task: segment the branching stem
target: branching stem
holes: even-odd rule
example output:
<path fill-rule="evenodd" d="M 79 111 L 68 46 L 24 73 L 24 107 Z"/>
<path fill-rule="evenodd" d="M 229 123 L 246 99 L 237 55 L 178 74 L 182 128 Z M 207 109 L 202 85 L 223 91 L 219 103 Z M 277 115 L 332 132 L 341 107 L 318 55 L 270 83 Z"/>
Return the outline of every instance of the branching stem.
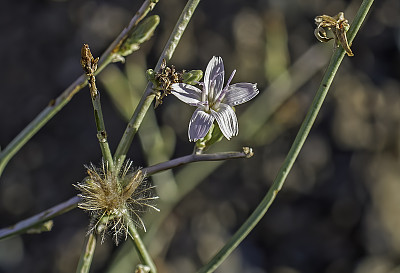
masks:
<path fill-rule="evenodd" d="M 21 234 L 41 223 L 52 219 L 57 216 L 69 211 L 75 208 L 82 199 L 76 196 L 67 201 L 42 212 L 7 228 L 0 229 L 0 240 L 14 235 Z M 178 158 L 142 169 L 148 176 L 167 169 L 199 161 L 209 161 L 224 160 L 240 158 L 246 158 L 251 156 L 252 152 L 250 148 L 244 148 L 244 151 L 240 152 L 227 152 L 196 155 L 192 154 Z"/>

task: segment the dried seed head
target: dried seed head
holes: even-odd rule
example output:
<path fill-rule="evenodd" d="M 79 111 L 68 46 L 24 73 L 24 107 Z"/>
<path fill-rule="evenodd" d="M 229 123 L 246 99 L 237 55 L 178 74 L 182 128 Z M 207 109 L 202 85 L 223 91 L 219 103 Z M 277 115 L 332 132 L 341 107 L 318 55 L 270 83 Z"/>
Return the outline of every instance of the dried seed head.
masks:
<path fill-rule="evenodd" d="M 171 85 L 175 83 L 181 83 L 183 79 L 183 74 L 185 71 L 180 72 L 176 71 L 175 67 L 172 64 L 170 68 L 166 64 L 166 62 L 164 58 L 159 72 L 155 74 L 155 81 L 158 85 L 158 87 L 162 92 L 162 94 L 156 98 L 156 103 L 155 107 L 156 107 L 161 104 L 162 104 L 162 99 L 171 93 Z"/>
<path fill-rule="evenodd" d="M 111 172 L 103 161 L 100 167 L 96 167 L 92 164 L 86 166 L 88 175 L 83 181 L 74 185 L 81 193 L 78 195 L 83 199 L 78 205 L 78 207 L 90 212 L 91 216 L 91 223 L 89 232 L 96 232 L 101 234 L 103 243 L 106 231 L 110 231 L 117 246 L 121 235 L 125 235 L 125 240 L 128 234 L 127 221 L 128 218 L 146 230 L 143 222 L 141 218 L 142 214 L 150 208 L 159 211 L 152 202 L 159 197 L 154 195 L 154 187 L 145 181 L 145 174 L 139 169 L 133 170 L 131 161 L 127 161 L 123 166 L 119 172 Z"/>

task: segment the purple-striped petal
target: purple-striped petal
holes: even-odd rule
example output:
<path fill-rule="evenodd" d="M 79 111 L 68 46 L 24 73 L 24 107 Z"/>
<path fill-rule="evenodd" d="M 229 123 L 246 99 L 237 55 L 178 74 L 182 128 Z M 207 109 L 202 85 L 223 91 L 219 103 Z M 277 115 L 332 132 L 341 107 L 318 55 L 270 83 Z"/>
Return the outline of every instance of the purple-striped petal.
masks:
<path fill-rule="evenodd" d="M 217 97 L 223 88 L 224 78 L 224 66 L 222 58 L 213 56 L 211 60 L 209 62 L 206 69 L 204 76 L 204 87 L 207 95 L 209 95 L 211 91 L 213 95 L 213 98 Z"/>
<path fill-rule="evenodd" d="M 193 106 L 197 106 L 201 101 L 201 95 L 202 91 L 199 89 L 191 85 L 182 83 L 176 83 L 171 85 L 171 93 L 183 102 Z"/>
<path fill-rule="evenodd" d="M 211 110 L 211 114 L 216 120 L 222 133 L 228 140 L 232 137 L 237 135 L 238 133 L 238 123 L 236 115 L 232 108 L 228 105 L 224 104 L 221 104 L 218 110 L 218 111 Z"/>
<path fill-rule="evenodd" d="M 259 91 L 256 86 L 256 84 L 248 83 L 235 83 L 237 84 L 230 85 L 227 90 L 226 94 L 223 100 L 222 101 L 227 104 L 231 106 L 239 105 L 248 101 L 255 97 L 259 92 Z"/>
<path fill-rule="evenodd" d="M 214 121 L 214 117 L 209 114 L 198 108 L 199 109 L 196 109 L 191 118 L 188 131 L 189 140 L 192 141 L 196 141 L 205 137 Z"/>

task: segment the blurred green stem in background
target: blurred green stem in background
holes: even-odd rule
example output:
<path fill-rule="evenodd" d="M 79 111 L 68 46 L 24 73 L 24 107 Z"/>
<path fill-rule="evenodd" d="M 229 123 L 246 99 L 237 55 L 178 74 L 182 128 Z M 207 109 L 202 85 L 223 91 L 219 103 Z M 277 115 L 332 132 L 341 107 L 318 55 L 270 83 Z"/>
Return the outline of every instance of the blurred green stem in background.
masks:
<path fill-rule="evenodd" d="M 218 253 L 203 267 L 198 272 L 200 273 L 213 272 L 244 239 L 257 224 L 265 214 L 274 200 L 276 196 L 281 189 L 300 151 L 313 125 L 335 75 L 344 57 L 345 53 L 344 48 L 338 47 L 331 58 L 330 62 L 310 108 L 286 157 L 272 185 L 266 195 L 251 215 Z M 349 44 L 353 41 L 356 34 L 360 28 L 374 0 L 364 0 L 362 3 L 348 32 Z"/>

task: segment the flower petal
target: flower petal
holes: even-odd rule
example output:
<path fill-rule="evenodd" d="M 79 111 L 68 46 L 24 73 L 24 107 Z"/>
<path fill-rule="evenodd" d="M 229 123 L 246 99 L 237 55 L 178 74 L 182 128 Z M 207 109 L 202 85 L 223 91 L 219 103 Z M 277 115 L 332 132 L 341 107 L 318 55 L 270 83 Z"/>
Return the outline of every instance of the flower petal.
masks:
<path fill-rule="evenodd" d="M 227 104 L 231 106 L 239 105 L 248 101 L 255 97 L 259 92 L 259 91 L 256 86 L 256 84 L 248 83 L 235 83 L 237 84 L 230 85 L 223 100 L 222 101 Z"/>
<path fill-rule="evenodd" d="M 204 77 L 204 87 L 207 94 L 208 95 L 212 92 L 212 97 L 214 98 L 218 97 L 219 94 L 223 88 L 224 78 L 224 66 L 222 58 L 213 56 L 211 60 L 209 62 L 206 69 Z"/>
<path fill-rule="evenodd" d="M 222 103 L 220 106 L 218 111 L 211 110 L 211 114 L 216 120 L 223 135 L 229 140 L 232 136 L 236 136 L 238 133 L 238 123 L 236 115 L 232 108 L 228 105 Z"/>
<path fill-rule="evenodd" d="M 188 84 L 180 83 L 173 83 L 171 87 L 171 93 L 175 96 L 180 100 L 187 104 L 197 106 L 201 101 L 201 95 L 202 91 L 196 87 Z"/>
<path fill-rule="evenodd" d="M 201 138 L 205 137 L 214 121 L 214 117 L 209 114 L 198 108 L 199 109 L 196 109 L 191 118 L 188 131 L 189 140 L 192 141 L 196 141 Z"/>

